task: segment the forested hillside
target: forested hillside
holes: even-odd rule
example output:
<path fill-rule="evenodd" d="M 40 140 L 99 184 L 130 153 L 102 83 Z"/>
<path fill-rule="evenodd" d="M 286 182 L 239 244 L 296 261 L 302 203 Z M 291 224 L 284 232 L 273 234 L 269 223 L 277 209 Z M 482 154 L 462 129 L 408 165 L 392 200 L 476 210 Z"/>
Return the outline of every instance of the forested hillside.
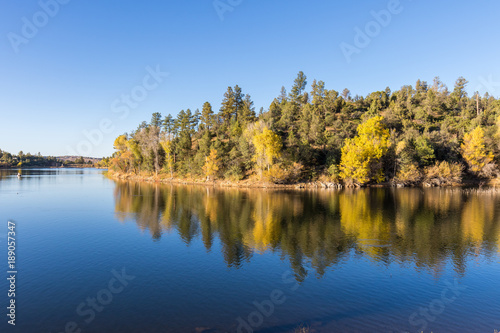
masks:
<path fill-rule="evenodd" d="M 407 185 L 425 183 L 429 185 L 442 185 L 460 183 L 464 179 L 485 179 L 498 177 L 497 165 L 500 157 L 500 101 L 489 94 L 468 96 L 466 91 L 467 81 L 460 77 L 451 91 L 436 77 L 431 84 L 418 80 L 414 86 L 409 85 L 393 92 L 389 88 L 363 96 L 352 96 L 347 88 L 341 92 L 326 89 L 324 82 L 314 80 L 307 92 L 307 77 L 300 71 L 289 92 L 283 87 L 279 96 L 274 99 L 268 109 L 256 113 L 250 95 L 244 93 L 239 86 L 228 87 L 218 111 L 207 101 L 200 110 L 181 110 L 176 117 L 154 113 L 150 122 L 143 122 L 135 131 L 117 138 L 114 145 L 116 151 L 112 157 L 103 161 L 113 170 L 123 173 L 148 174 L 169 178 L 225 179 L 235 181 L 247 178 L 278 183 L 289 183 L 318 180 L 349 185 L 362 185 L 387 181 Z"/>

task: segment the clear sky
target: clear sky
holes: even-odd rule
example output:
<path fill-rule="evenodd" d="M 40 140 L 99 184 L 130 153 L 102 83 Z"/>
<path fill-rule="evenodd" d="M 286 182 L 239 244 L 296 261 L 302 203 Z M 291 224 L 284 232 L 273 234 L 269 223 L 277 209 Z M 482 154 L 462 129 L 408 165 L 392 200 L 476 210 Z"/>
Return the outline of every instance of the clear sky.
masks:
<path fill-rule="evenodd" d="M 283 85 L 289 90 L 298 71 L 304 71 L 310 84 L 313 79 L 324 80 L 328 89 L 350 89 L 352 94 L 363 95 L 389 86 L 393 91 L 420 78 L 430 83 L 436 75 L 451 89 L 459 75 L 469 80 L 468 93 L 478 90 L 500 97 L 500 69 L 499 62 L 500 2 L 495 0 L 465 1 L 426 1 L 422 0 L 360 1 L 231 0 L 163 1 L 158 0 L 138 1 L 117 0 L 99 1 L 67 0 L 48 0 L 0 0 L 0 149 L 15 153 L 20 151 L 50 155 L 66 155 L 76 153 L 98 157 L 111 155 L 114 137 L 132 130 L 143 120 L 149 121 L 153 112 L 176 115 L 181 109 L 199 109 L 208 100 L 217 112 L 227 86 L 238 85 L 252 96 L 257 110 L 268 107 Z M 121 97 L 132 93 L 136 99 L 125 102 Z M 162 72 L 151 77 L 153 71 Z"/>

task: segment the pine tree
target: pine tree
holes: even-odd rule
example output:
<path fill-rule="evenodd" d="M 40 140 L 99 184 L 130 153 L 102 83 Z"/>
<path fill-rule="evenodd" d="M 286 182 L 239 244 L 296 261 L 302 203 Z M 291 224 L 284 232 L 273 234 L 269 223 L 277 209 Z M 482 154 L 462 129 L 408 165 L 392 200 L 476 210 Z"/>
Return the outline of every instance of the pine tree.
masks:
<path fill-rule="evenodd" d="M 300 71 L 297 76 L 298 77 L 294 80 L 294 84 L 291 91 L 290 96 L 291 99 L 298 102 L 307 84 L 307 78 L 304 73 Z"/>
<path fill-rule="evenodd" d="M 162 119 L 161 113 L 157 112 L 155 113 L 153 113 L 152 116 L 150 125 L 156 127 L 160 127 L 162 123 L 161 117 Z"/>
<path fill-rule="evenodd" d="M 224 93 L 224 97 L 219 113 L 220 117 L 222 120 L 223 125 L 225 128 L 229 127 L 230 122 L 232 117 L 236 114 L 236 107 L 235 109 L 236 101 L 235 94 L 232 88 L 233 87 L 228 87 L 228 88 L 225 94 Z"/>
<path fill-rule="evenodd" d="M 179 141 L 179 145 L 180 151 L 183 156 L 184 157 L 191 148 L 192 143 L 191 140 L 192 129 L 191 126 L 191 111 L 188 109 L 187 111 L 181 110 L 178 115 L 176 122 L 177 122 Z"/>
<path fill-rule="evenodd" d="M 287 94 L 286 90 L 284 86 L 281 87 L 280 95 L 277 100 L 278 100 L 278 103 L 281 103 L 287 101 Z"/>
<path fill-rule="evenodd" d="M 237 122 L 240 118 L 241 118 L 243 110 L 244 104 L 244 93 L 243 95 L 242 90 L 237 84 L 234 88 L 234 95 L 233 93 L 234 99 L 234 117 Z"/>
<path fill-rule="evenodd" d="M 241 113 L 240 122 L 243 126 L 248 123 L 256 121 L 256 117 L 254 105 L 253 100 L 252 102 L 251 98 L 249 94 L 245 95 L 245 99 L 243 101 L 242 109 Z"/>
<path fill-rule="evenodd" d="M 201 130 L 206 132 L 207 131 L 211 131 L 214 125 L 214 112 L 213 112 L 211 104 L 209 102 L 205 102 L 203 105 L 200 121 Z"/>
<path fill-rule="evenodd" d="M 166 116 L 163 122 L 164 130 L 169 138 L 170 138 L 175 135 L 174 134 L 175 121 L 171 115 L 170 114 Z"/>

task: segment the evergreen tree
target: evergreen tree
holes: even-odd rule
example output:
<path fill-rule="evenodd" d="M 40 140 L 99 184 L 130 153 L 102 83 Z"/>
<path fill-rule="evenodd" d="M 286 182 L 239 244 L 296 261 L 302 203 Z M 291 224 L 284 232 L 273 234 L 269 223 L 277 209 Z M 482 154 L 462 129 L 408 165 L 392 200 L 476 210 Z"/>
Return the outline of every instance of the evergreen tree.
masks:
<path fill-rule="evenodd" d="M 163 122 L 164 130 L 169 138 L 173 137 L 174 135 L 175 120 L 173 118 L 170 114 L 166 116 Z"/>
<path fill-rule="evenodd" d="M 214 112 L 213 112 L 211 104 L 209 102 L 205 102 L 203 106 L 201 115 L 200 120 L 201 130 L 205 132 L 210 131 L 213 129 L 215 119 L 214 118 Z"/>
<path fill-rule="evenodd" d="M 161 117 L 162 119 L 161 113 L 157 112 L 155 113 L 153 113 L 152 116 L 150 125 L 154 127 L 158 127 L 159 128 L 162 124 L 162 122 Z"/>
<path fill-rule="evenodd" d="M 235 107 L 236 103 L 236 99 L 235 94 L 232 88 L 233 87 L 229 87 L 224 95 L 224 97 L 219 113 L 220 118 L 222 119 L 222 123 L 225 129 L 227 129 L 233 116 L 236 114 L 236 109 Z"/>
<path fill-rule="evenodd" d="M 291 99 L 298 102 L 303 92 L 304 91 L 307 84 L 307 78 L 304 73 L 300 71 L 297 76 L 298 77 L 294 80 L 294 84 L 291 91 L 290 96 Z"/>

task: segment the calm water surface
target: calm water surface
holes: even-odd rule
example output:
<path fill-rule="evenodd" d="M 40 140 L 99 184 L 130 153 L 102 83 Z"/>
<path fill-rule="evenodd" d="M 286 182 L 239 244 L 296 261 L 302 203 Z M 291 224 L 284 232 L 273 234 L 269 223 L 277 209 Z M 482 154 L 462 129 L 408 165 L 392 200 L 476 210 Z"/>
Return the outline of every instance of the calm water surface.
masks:
<path fill-rule="evenodd" d="M 17 222 L 17 324 L 14 330 L 9 326 L 3 309 L 0 332 L 64 332 L 68 322 L 70 331 L 99 332 L 293 332 L 302 325 L 314 332 L 493 332 L 500 329 L 500 193 L 492 190 L 430 189 L 377 189 L 354 191 L 284 191 L 244 190 L 115 182 L 104 177 L 101 171 L 90 169 L 23 170 L 23 178 L 17 179 L 17 170 L 0 170 L 0 242 L 3 253 L 1 266 L 6 273 L 6 236 L 8 219 Z M 1 309 L 7 307 L 7 282 L 3 278 L 0 282 Z"/>

